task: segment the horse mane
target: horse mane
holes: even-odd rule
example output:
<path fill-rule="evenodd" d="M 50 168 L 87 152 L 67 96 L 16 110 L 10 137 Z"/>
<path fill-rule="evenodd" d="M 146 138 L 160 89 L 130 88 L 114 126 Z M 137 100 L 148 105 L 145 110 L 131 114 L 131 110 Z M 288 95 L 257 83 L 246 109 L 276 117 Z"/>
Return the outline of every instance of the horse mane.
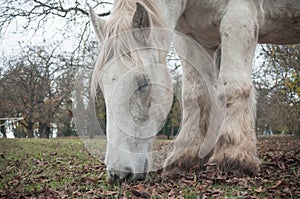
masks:
<path fill-rule="evenodd" d="M 120 0 L 116 1 L 112 10 L 111 15 L 107 21 L 104 27 L 105 39 L 104 43 L 101 48 L 105 49 L 100 52 L 92 77 L 91 86 L 92 95 L 95 96 L 99 81 L 103 72 L 104 65 L 113 57 L 120 57 L 120 55 L 125 56 L 131 59 L 135 64 L 141 63 L 139 56 L 135 52 L 131 52 L 130 49 L 134 49 L 135 43 L 134 39 L 129 37 L 130 34 L 119 35 L 120 33 L 124 33 L 129 31 L 133 29 L 132 23 L 134 14 L 136 9 L 136 2 L 141 3 L 145 8 L 149 14 L 150 18 L 150 27 L 167 27 L 163 20 L 163 17 L 160 16 L 160 10 L 157 3 L 157 0 Z"/>

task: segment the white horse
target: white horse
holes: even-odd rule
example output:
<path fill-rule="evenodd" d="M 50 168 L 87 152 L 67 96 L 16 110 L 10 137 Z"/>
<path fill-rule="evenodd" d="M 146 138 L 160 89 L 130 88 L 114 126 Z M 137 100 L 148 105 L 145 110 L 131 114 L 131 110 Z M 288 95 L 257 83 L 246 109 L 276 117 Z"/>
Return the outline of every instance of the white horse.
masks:
<path fill-rule="evenodd" d="M 158 36 L 152 39 L 152 31 L 145 27 L 159 27 L 178 31 L 190 37 L 202 45 L 213 59 L 217 50 L 221 46 L 221 64 L 219 74 L 219 86 L 216 90 L 216 95 L 220 106 L 224 108 L 225 117 L 220 127 L 219 137 L 215 146 L 207 155 L 200 157 L 201 149 L 209 123 L 209 116 L 213 115 L 206 92 L 202 93 L 201 77 L 197 77 L 188 62 L 183 62 L 183 111 L 182 128 L 175 142 L 173 151 L 169 156 L 165 164 L 168 169 L 188 167 L 195 163 L 203 164 L 209 161 L 217 164 L 223 170 L 252 175 L 258 172 L 259 165 L 256 148 L 255 121 L 255 92 L 251 79 L 251 71 L 256 43 L 289 44 L 300 43 L 300 0 L 229 0 L 225 1 L 213 0 L 116 0 L 110 17 L 108 21 L 101 20 L 91 9 L 90 18 L 100 42 L 110 40 L 107 45 L 103 45 L 94 70 L 92 81 L 95 88 L 100 84 L 107 106 L 107 129 L 108 141 L 106 157 L 108 176 L 111 181 L 127 179 L 133 180 L 145 178 L 151 163 L 151 158 L 149 154 L 155 136 L 144 135 L 141 128 L 130 128 L 130 133 L 124 131 L 120 125 L 125 124 L 128 119 L 127 107 L 134 122 L 142 126 L 151 120 L 155 125 L 154 131 L 160 128 L 162 120 L 166 118 L 168 109 L 163 111 L 154 107 L 157 103 L 169 108 L 172 102 L 172 93 L 162 89 L 155 89 L 151 82 L 155 81 L 168 85 L 169 79 L 168 71 L 156 73 L 154 67 L 143 67 L 155 63 L 160 66 L 165 63 L 166 52 L 154 50 L 149 45 L 169 45 L 171 41 L 166 41 Z M 130 39 L 123 39 L 118 43 L 112 38 L 121 33 L 133 29 L 139 29 L 133 32 Z M 181 43 L 176 45 L 177 41 L 173 41 L 174 45 L 182 48 L 193 56 L 197 57 L 188 46 Z M 199 90 L 194 94 L 191 90 L 190 84 L 195 84 Z M 201 111 L 201 118 L 194 118 L 195 111 Z M 131 51 L 125 54 L 119 54 L 120 48 Z M 130 99 L 121 96 L 129 92 L 133 93 Z M 143 48 L 142 52 L 135 52 L 134 48 Z M 197 125 L 197 131 L 190 127 Z M 197 100 L 191 100 L 196 94 Z M 197 105 L 201 109 L 194 109 Z M 117 83 L 122 79 L 122 84 Z"/>

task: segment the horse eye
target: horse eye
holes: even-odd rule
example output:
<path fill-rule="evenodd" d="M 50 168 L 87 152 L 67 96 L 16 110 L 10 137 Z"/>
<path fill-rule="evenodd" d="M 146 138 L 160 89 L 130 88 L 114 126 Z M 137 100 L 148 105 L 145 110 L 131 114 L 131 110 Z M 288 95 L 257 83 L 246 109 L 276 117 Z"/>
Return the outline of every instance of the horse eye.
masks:
<path fill-rule="evenodd" d="M 138 90 L 141 90 L 146 87 L 150 84 L 150 79 L 148 78 L 146 77 L 148 76 L 142 75 L 137 78 L 137 82 Z"/>

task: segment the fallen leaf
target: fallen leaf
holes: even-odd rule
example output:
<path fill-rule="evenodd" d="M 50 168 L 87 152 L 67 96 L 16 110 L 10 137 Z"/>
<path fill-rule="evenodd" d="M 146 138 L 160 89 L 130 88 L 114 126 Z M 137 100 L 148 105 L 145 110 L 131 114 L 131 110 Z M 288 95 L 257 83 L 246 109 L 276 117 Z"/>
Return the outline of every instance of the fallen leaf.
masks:
<path fill-rule="evenodd" d="M 209 186 L 206 184 L 202 184 L 204 185 L 200 185 L 196 186 L 196 190 L 201 192 Z"/>
<path fill-rule="evenodd" d="M 138 191 L 145 191 L 144 184 L 137 184 L 139 185 L 135 185 L 131 187 L 129 187 Z"/>
<path fill-rule="evenodd" d="M 183 182 L 188 184 L 191 185 L 195 184 L 196 182 L 192 180 L 188 180 L 182 179 Z"/>
<path fill-rule="evenodd" d="M 263 193 L 265 191 L 261 186 L 253 191 L 257 192 L 255 193 Z"/>
<path fill-rule="evenodd" d="M 75 191 L 75 193 L 74 191 L 72 195 L 77 196 L 82 196 L 82 193 L 81 193 L 77 191 Z"/>
<path fill-rule="evenodd" d="M 151 197 L 151 194 L 147 191 L 145 189 L 144 184 L 140 184 L 130 187 L 131 188 L 131 192 L 137 197 Z"/>
<path fill-rule="evenodd" d="M 117 194 L 117 192 L 115 191 L 104 190 L 104 191 L 103 195 L 106 196 L 111 196 Z"/>
<path fill-rule="evenodd" d="M 296 175 L 297 179 L 298 178 L 300 177 L 300 167 L 298 167 Z"/>
<path fill-rule="evenodd" d="M 279 180 L 274 186 L 270 187 L 271 189 L 275 189 L 281 185 L 284 181 L 283 180 Z"/>
<path fill-rule="evenodd" d="M 175 199 L 177 194 L 176 193 L 173 189 L 168 193 L 168 199 Z"/>

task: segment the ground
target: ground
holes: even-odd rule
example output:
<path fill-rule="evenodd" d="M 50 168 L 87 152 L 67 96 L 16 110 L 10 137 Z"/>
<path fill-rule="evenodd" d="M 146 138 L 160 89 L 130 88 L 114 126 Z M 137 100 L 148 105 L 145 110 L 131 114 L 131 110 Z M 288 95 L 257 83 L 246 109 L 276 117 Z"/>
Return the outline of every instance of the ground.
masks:
<path fill-rule="evenodd" d="M 106 182 L 105 166 L 96 159 L 91 156 L 79 139 L 0 139 L 0 198 L 300 198 L 300 138 L 294 137 L 269 136 L 259 138 L 258 147 L 259 156 L 262 161 L 261 169 L 258 176 L 238 178 L 230 173 L 222 173 L 215 168 L 214 165 L 208 165 L 208 170 L 204 171 L 200 171 L 196 168 L 192 168 L 188 171 L 179 175 L 174 178 L 167 177 L 158 172 L 152 172 L 146 180 L 134 183 L 123 183 L 119 185 L 111 185 Z M 169 145 L 171 141 L 159 141 L 156 147 L 161 147 L 161 145 Z"/>

